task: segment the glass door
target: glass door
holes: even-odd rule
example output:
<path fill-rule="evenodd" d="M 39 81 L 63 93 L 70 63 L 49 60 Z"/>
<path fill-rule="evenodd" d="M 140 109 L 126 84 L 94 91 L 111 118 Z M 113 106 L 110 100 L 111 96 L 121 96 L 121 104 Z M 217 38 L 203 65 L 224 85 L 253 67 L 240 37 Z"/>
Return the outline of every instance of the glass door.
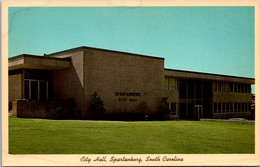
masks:
<path fill-rule="evenodd" d="M 203 114 L 202 105 L 195 105 L 195 118 L 196 120 L 200 120 L 200 118 L 203 118 Z"/>

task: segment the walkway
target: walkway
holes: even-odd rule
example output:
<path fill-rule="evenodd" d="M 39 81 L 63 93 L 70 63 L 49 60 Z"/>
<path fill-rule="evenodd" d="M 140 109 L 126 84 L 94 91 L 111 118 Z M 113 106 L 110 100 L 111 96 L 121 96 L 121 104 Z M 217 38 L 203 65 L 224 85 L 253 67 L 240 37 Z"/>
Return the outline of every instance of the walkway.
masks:
<path fill-rule="evenodd" d="M 254 126 L 255 122 L 254 120 L 249 120 L 242 118 L 238 118 L 224 119 L 207 119 L 201 118 L 200 121 L 208 121 L 223 122 L 230 122 L 234 123 L 249 124 L 253 124 Z"/>

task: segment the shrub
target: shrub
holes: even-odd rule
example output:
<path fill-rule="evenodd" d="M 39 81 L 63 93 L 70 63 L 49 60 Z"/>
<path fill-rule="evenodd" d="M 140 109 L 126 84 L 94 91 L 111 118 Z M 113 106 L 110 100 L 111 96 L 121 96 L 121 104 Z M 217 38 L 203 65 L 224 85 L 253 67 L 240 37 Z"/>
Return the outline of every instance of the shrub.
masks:
<path fill-rule="evenodd" d="M 101 100 L 100 95 L 99 97 L 95 91 L 92 96 L 91 94 L 91 102 L 90 106 L 89 111 L 90 116 L 95 118 L 96 120 L 96 118 L 100 119 L 105 112 L 106 111 L 104 107 L 104 102 Z"/>
<path fill-rule="evenodd" d="M 167 100 L 168 100 L 167 97 L 163 97 L 162 99 L 161 97 L 161 102 L 159 112 L 159 116 L 160 114 L 161 119 L 165 119 L 165 115 L 168 115 L 169 114 L 169 110 Z"/>

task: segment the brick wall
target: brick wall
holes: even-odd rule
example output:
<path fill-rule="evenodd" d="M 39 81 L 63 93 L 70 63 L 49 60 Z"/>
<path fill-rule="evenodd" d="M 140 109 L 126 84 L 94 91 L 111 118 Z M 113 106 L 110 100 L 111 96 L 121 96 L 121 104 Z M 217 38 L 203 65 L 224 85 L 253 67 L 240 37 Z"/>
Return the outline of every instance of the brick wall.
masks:
<path fill-rule="evenodd" d="M 17 117 L 24 118 L 43 118 L 62 119 L 69 119 L 73 118 L 73 114 L 72 109 L 73 106 L 71 101 L 48 101 L 44 102 L 26 101 L 20 100 L 18 101 L 14 101 L 13 104 L 13 111 L 12 109 L 13 114 Z"/>
<path fill-rule="evenodd" d="M 73 100 L 75 105 L 75 110 L 83 110 L 84 105 L 83 98 L 84 94 L 83 79 L 83 51 L 78 51 L 80 52 L 76 52 L 68 54 L 58 55 L 57 55 L 53 57 L 62 58 L 71 57 L 71 64 L 70 68 L 61 70 L 54 70 L 53 73 L 53 95 L 54 100 Z"/>
<path fill-rule="evenodd" d="M 229 118 L 246 118 L 253 119 L 254 117 L 253 112 L 246 112 L 242 113 L 225 113 L 217 114 L 213 114 L 213 118 L 215 119 L 219 119 L 226 118 L 226 119 Z"/>
<path fill-rule="evenodd" d="M 9 75 L 9 102 L 14 101 L 18 99 L 21 99 L 22 97 L 22 74 L 18 74 L 14 75 Z"/>
<path fill-rule="evenodd" d="M 87 110 L 91 100 L 91 95 L 95 90 L 104 102 L 104 106 L 108 113 L 137 113 L 144 112 L 153 114 L 157 112 L 159 107 L 162 95 L 164 91 L 163 87 L 164 83 L 164 60 L 162 59 L 141 56 L 115 52 L 109 52 L 100 50 L 90 49 L 84 51 L 84 105 L 86 110 Z M 140 96 L 131 95 L 133 93 L 140 93 Z M 146 109 L 139 109 L 144 107 Z"/>

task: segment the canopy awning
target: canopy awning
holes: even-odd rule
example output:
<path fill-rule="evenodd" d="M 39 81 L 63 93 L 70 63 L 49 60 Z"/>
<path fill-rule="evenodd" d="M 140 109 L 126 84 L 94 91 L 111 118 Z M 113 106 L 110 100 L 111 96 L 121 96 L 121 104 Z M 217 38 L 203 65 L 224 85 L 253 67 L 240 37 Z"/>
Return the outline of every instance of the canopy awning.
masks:
<path fill-rule="evenodd" d="M 47 57 L 31 55 L 20 55 L 15 57 L 9 58 L 9 64 L 8 62 L 9 70 L 13 70 L 25 68 L 28 69 L 34 69 L 49 70 L 53 70 L 64 69 L 69 68 L 71 63 L 69 59 L 63 59 L 59 58 Z"/>

